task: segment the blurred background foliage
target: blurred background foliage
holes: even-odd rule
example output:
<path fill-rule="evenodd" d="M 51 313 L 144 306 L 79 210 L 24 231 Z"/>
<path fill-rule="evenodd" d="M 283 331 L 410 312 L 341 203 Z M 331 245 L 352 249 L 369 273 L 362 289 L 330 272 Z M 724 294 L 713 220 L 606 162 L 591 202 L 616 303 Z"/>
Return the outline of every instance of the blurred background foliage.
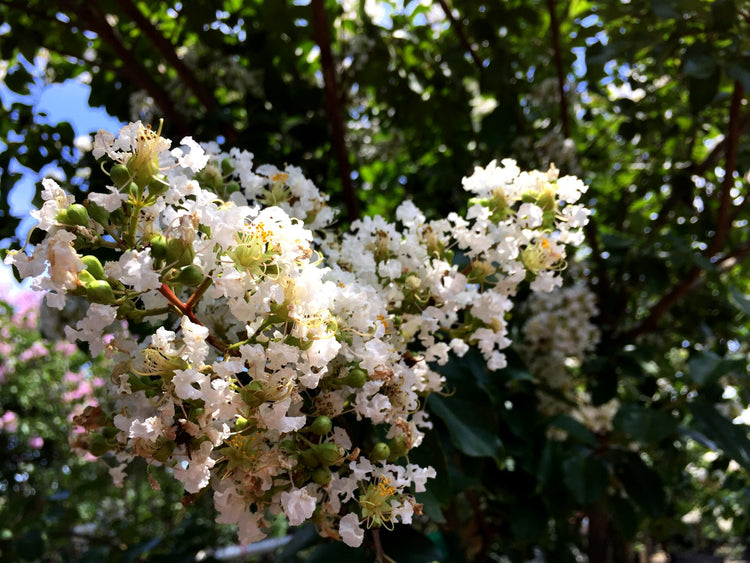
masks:
<path fill-rule="evenodd" d="M 75 80 L 90 86 L 89 103 L 122 120 L 165 121 L 164 135 L 178 141 L 184 135 L 254 152 L 256 163 L 297 164 L 341 209 L 342 226 L 361 215 L 390 214 L 404 198 L 411 198 L 433 218 L 465 206 L 460 178 L 495 158 L 515 158 L 523 168 L 556 166 L 563 174 L 577 174 L 589 185 L 588 204 L 594 210 L 585 249 L 568 264 L 571 294 L 542 314 L 531 301 L 513 312 L 514 342 L 508 368 L 491 374 L 475 356 L 451 361 L 444 371 L 451 395 L 431 397 L 428 407 L 438 431 L 416 453 L 418 463 L 434 465 L 439 473 L 422 498 L 427 518 L 415 528 L 383 535 L 387 553 L 396 561 L 525 561 L 539 555 L 549 561 L 627 561 L 658 546 L 674 551 L 711 551 L 748 543 L 750 444 L 747 431 L 750 288 L 747 189 L 749 167 L 750 3 L 740 0 L 511 0 L 500 2 L 473 0 L 194 0 L 184 2 L 5 0 L 0 6 L 0 74 L 5 88 L 0 122 L 0 247 L 18 243 L 26 237 L 9 203 L 23 172 L 52 171 L 81 199 L 106 180 L 68 122 L 52 122 L 34 104 L 45 85 Z M 76 459 L 69 449 L 65 373 L 78 373 L 84 382 L 107 376 L 104 365 L 87 363 L 80 352 L 55 352 L 55 345 L 3 305 L 3 378 L 0 388 L 2 475 L 0 556 L 4 559 L 173 560 L 230 541 L 205 504 L 183 508 L 178 490 L 152 491 L 146 479 L 111 490 L 105 466 Z M 276 559 L 318 561 L 360 557 L 339 544 L 321 544 L 304 528 Z M 19 359 L 37 344 L 48 352 L 36 358 Z M 548 328 L 544 339 L 529 328 L 532 319 Z M 581 323 L 566 324 L 555 308 Z"/>

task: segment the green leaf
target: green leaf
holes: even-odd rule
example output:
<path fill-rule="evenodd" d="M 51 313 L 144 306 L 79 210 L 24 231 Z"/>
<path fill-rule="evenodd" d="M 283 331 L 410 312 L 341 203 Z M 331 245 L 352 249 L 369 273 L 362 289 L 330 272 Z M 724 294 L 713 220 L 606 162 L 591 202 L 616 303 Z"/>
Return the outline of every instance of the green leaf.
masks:
<path fill-rule="evenodd" d="M 575 457 L 566 460 L 563 465 L 563 481 L 572 494 L 575 500 L 581 505 L 585 506 L 591 504 L 602 496 L 606 490 L 609 476 L 606 466 L 597 458 L 587 457 Z"/>
<path fill-rule="evenodd" d="M 730 286 L 729 291 L 732 303 L 746 315 L 750 316 L 750 295 L 745 294 L 739 290 L 736 286 Z"/>
<path fill-rule="evenodd" d="M 627 495 L 651 516 L 657 517 L 662 514 L 666 506 L 666 498 L 661 478 L 654 470 L 645 463 L 637 453 L 629 452 L 619 452 L 613 455 L 613 460 L 615 473 L 622 483 Z"/>
<path fill-rule="evenodd" d="M 714 54 L 708 46 L 702 43 L 695 43 L 686 50 L 684 57 L 683 72 L 688 76 L 700 79 L 707 79 L 713 76 L 717 66 Z"/>
<path fill-rule="evenodd" d="M 626 433 L 643 444 L 647 444 L 659 442 L 675 431 L 678 423 L 667 413 L 635 404 L 623 404 L 618 411 L 613 420 L 614 429 Z"/>
<path fill-rule="evenodd" d="M 697 353 L 689 362 L 688 367 L 688 377 L 694 382 L 700 385 L 708 385 L 714 383 L 719 377 L 732 373 L 744 373 L 746 362 L 743 358 L 724 358 L 710 351 Z"/>
<path fill-rule="evenodd" d="M 440 418 L 447 426 L 453 445 L 466 455 L 474 457 L 490 457 L 495 459 L 499 464 L 502 460 L 503 445 L 497 434 L 497 429 L 484 409 L 478 408 L 474 403 L 454 397 L 446 398 L 434 394 L 429 397 L 428 404 L 434 414 Z"/>
<path fill-rule="evenodd" d="M 384 551 L 387 556 L 398 563 L 419 563 L 443 561 L 444 556 L 437 547 L 430 539 L 413 528 L 409 526 L 398 526 L 391 532 L 381 531 L 381 537 Z"/>
<path fill-rule="evenodd" d="M 693 425 L 728 456 L 750 471 L 750 441 L 747 434 L 747 426 L 734 424 L 717 411 L 714 405 L 701 401 L 696 401 L 688 405 L 694 418 Z"/>

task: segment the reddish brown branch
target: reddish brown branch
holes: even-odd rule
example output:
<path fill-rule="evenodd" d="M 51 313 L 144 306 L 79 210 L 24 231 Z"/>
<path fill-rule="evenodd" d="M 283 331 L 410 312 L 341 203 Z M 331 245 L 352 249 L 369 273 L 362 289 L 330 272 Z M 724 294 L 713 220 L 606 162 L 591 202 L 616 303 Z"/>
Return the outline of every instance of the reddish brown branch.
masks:
<path fill-rule="evenodd" d="M 484 67 L 481 59 L 478 55 L 474 47 L 467 37 L 461 25 L 454 16 L 451 9 L 448 5 L 446 0 L 439 0 L 440 5 L 449 21 L 452 29 L 456 34 L 461 44 L 471 57 L 474 63 L 481 72 Z"/>
<path fill-rule="evenodd" d="M 167 299 L 169 303 L 192 322 L 201 326 L 205 326 L 196 317 L 192 309 L 188 304 L 197 302 L 195 295 L 198 294 L 198 289 L 185 304 L 179 299 L 168 285 L 162 284 L 158 291 Z M 230 349 L 228 345 L 213 335 L 209 333 L 206 339 L 206 341 L 224 355 L 239 355 L 239 353 Z"/>
<path fill-rule="evenodd" d="M 176 71 L 181 81 L 193 92 L 205 109 L 206 113 L 210 113 L 218 104 L 213 92 L 202 84 L 198 79 L 194 71 L 190 69 L 178 55 L 174 46 L 151 22 L 131 0 L 116 0 L 119 7 L 138 27 L 157 49 L 168 65 Z M 222 132 L 230 143 L 237 139 L 237 133 L 229 123 Z"/>
<path fill-rule="evenodd" d="M 325 8 L 324 0 L 311 0 L 313 29 L 315 40 L 320 50 L 325 92 L 326 109 L 331 127 L 333 153 L 337 161 L 347 214 L 349 221 L 355 220 L 359 215 L 359 203 L 355 193 L 351 177 L 351 166 L 346 145 L 343 112 L 336 76 L 332 52 L 328 18 Z"/>
<path fill-rule="evenodd" d="M 745 90 L 740 82 L 736 80 L 734 87 L 730 108 L 728 130 L 726 137 L 725 175 L 723 180 L 719 197 L 719 207 L 716 219 L 716 230 L 711 243 L 703 254 L 706 259 L 713 259 L 723 247 L 731 227 L 730 213 L 731 197 L 731 190 L 734 184 L 734 173 L 736 169 L 738 147 L 741 130 L 741 122 L 740 109 Z M 631 339 L 654 330 L 662 316 L 691 291 L 696 285 L 704 271 L 700 266 L 694 266 L 679 282 L 652 307 L 648 316 L 637 326 L 626 333 L 626 337 Z"/>
<path fill-rule="evenodd" d="M 560 42 L 560 24 L 556 12 L 555 0 L 547 0 L 547 6 L 550 16 L 550 29 L 554 61 L 557 75 L 558 85 L 558 90 L 562 129 L 565 138 L 570 138 L 570 123 L 568 113 L 568 106 L 565 88 L 565 74 L 564 70 Z"/>
<path fill-rule="evenodd" d="M 177 131 L 180 136 L 190 135 L 190 129 L 187 123 L 179 113 L 175 111 L 174 104 L 164 90 L 151 76 L 148 70 L 142 67 L 133 53 L 129 50 L 109 23 L 104 15 L 94 3 L 77 4 L 68 0 L 60 0 L 62 4 L 70 14 L 74 14 L 86 27 L 97 34 L 104 42 L 110 46 L 122 64 L 121 70 L 127 79 L 140 88 L 146 91 L 154 100 L 166 119 Z"/>
<path fill-rule="evenodd" d="M 725 173 L 721 188 L 719 207 L 716 222 L 716 230 L 715 235 L 706 252 L 709 258 L 721 249 L 728 235 L 731 225 L 729 218 L 731 199 L 731 192 L 734 185 L 734 173 L 736 169 L 738 148 L 740 133 L 740 110 L 742 99 L 744 95 L 744 89 L 740 81 L 735 81 L 730 108 L 729 125 L 727 137 L 726 158 L 724 169 Z"/>

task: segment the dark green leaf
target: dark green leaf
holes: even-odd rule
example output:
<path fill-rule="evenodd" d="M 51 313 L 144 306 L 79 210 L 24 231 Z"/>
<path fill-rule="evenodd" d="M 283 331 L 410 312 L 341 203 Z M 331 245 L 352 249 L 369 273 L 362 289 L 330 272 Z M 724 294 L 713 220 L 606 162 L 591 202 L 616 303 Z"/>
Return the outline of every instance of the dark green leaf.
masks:
<path fill-rule="evenodd" d="M 550 426 L 564 430 L 571 436 L 582 443 L 595 448 L 598 444 L 596 437 L 588 428 L 578 421 L 567 415 L 558 415 L 551 420 L 549 424 Z"/>
<path fill-rule="evenodd" d="M 734 424 L 717 411 L 713 405 L 702 401 L 690 402 L 690 410 L 694 418 L 693 424 L 710 440 L 723 450 L 725 454 L 743 466 L 746 470 L 750 471 L 750 441 L 747 434 L 747 426 Z"/>
<path fill-rule="evenodd" d="M 497 428 L 492 423 L 492 419 L 479 409 L 476 404 L 454 397 L 442 397 L 434 394 L 429 397 L 428 404 L 431 410 L 447 425 L 454 446 L 467 455 L 475 457 L 492 457 L 500 464 L 502 457 L 502 444 L 497 434 Z"/>
<path fill-rule="evenodd" d="M 614 418 L 613 423 L 615 430 L 627 433 L 642 444 L 656 443 L 665 438 L 676 430 L 677 422 L 667 413 L 643 406 L 626 403 L 621 406 Z"/>
<path fill-rule="evenodd" d="M 652 517 L 659 517 L 663 512 L 667 504 L 662 481 L 658 474 L 642 460 L 638 453 L 628 452 L 621 452 L 613 456 L 613 461 L 615 473 L 622 483 L 628 496 L 632 499 Z"/>
<path fill-rule="evenodd" d="M 566 460 L 563 465 L 563 481 L 572 494 L 574 498 L 580 505 L 585 506 L 589 505 L 601 497 L 605 493 L 609 478 L 607 468 L 598 458 L 586 457 L 574 457 Z"/>

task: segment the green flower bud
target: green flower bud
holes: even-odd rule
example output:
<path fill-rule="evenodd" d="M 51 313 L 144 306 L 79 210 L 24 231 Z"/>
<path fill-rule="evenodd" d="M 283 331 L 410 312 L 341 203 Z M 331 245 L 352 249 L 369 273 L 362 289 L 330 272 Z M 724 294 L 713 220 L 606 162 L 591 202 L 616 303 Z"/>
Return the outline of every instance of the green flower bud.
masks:
<path fill-rule="evenodd" d="M 86 294 L 89 300 L 94 303 L 105 304 L 110 304 L 114 303 L 116 299 L 110 284 L 104 280 L 95 280 L 86 284 Z"/>
<path fill-rule="evenodd" d="M 155 233 L 150 236 L 149 242 L 151 249 L 151 253 L 152 257 L 156 260 L 163 260 L 166 256 L 167 252 L 166 241 L 165 237 L 159 233 Z"/>
<path fill-rule="evenodd" d="M 148 190 L 149 196 L 153 197 L 157 197 L 165 193 L 170 188 L 169 183 L 162 178 L 157 176 L 156 175 L 148 185 Z"/>
<path fill-rule="evenodd" d="M 318 457 L 313 449 L 308 449 L 306 450 L 302 450 L 299 455 L 300 461 L 306 466 L 312 468 L 316 467 L 320 465 L 320 461 Z"/>
<path fill-rule="evenodd" d="M 338 383 L 342 385 L 347 385 L 354 388 L 359 388 L 363 386 L 369 379 L 366 371 L 360 368 L 353 368 L 346 377 L 337 380 L 337 384 Z"/>
<path fill-rule="evenodd" d="M 343 449 L 338 445 L 334 443 L 323 443 L 318 445 L 314 446 L 315 454 L 318 458 L 322 466 L 327 466 L 340 463 L 343 459 Z"/>
<path fill-rule="evenodd" d="M 96 256 L 91 255 L 87 255 L 80 258 L 86 267 L 86 269 L 95 279 L 103 280 L 107 278 L 103 270 L 102 264 Z"/>
<path fill-rule="evenodd" d="M 175 282 L 191 287 L 196 286 L 202 282 L 205 277 L 203 273 L 197 266 L 189 265 L 182 269 L 178 275 L 174 279 Z"/>
<path fill-rule="evenodd" d="M 126 188 L 131 198 L 136 201 L 140 201 L 142 190 L 136 182 L 130 182 Z"/>
<path fill-rule="evenodd" d="M 166 262 L 177 267 L 186 266 L 192 264 L 195 254 L 192 245 L 186 245 L 182 240 L 175 238 L 171 239 L 168 239 L 166 243 Z"/>
<path fill-rule="evenodd" d="M 391 454 L 391 451 L 387 443 L 382 442 L 378 442 L 373 448 L 370 454 L 369 458 L 373 461 L 378 461 L 385 460 L 389 458 Z"/>
<path fill-rule="evenodd" d="M 66 224 L 83 226 L 85 227 L 89 225 L 89 217 L 88 212 L 84 206 L 80 204 L 73 204 L 68 207 L 66 214 Z"/>
<path fill-rule="evenodd" d="M 84 203 L 88 211 L 89 216 L 98 223 L 102 225 L 107 225 L 109 221 L 110 214 L 106 209 L 94 203 L 87 199 Z"/>
<path fill-rule="evenodd" d="M 323 415 L 317 417 L 310 426 L 310 430 L 315 434 L 321 436 L 327 434 L 331 431 L 332 427 L 332 420 L 327 416 Z"/>
<path fill-rule="evenodd" d="M 235 430 L 240 431 L 244 429 L 248 426 L 249 422 L 247 418 L 240 416 L 239 416 L 235 422 Z"/>
<path fill-rule="evenodd" d="M 78 273 L 78 278 L 81 283 L 85 286 L 89 284 L 91 282 L 95 281 L 96 279 L 89 271 L 85 270 L 82 271 Z"/>
<path fill-rule="evenodd" d="M 312 476 L 312 480 L 317 484 L 324 486 L 328 484 L 332 479 L 332 474 L 330 470 L 323 468 L 318 468 L 313 471 Z"/>
<path fill-rule="evenodd" d="M 131 181 L 131 175 L 129 171 L 125 165 L 118 163 L 113 165 L 110 171 L 110 176 L 113 182 L 116 187 L 121 188 L 126 185 Z"/>
<path fill-rule="evenodd" d="M 403 436 L 396 436 L 388 442 L 388 447 L 391 451 L 391 453 L 388 457 L 388 461 L 395 461 L 402 456 L 406 455 L 407 450 L 406 447 L 406 441 Z"/>

